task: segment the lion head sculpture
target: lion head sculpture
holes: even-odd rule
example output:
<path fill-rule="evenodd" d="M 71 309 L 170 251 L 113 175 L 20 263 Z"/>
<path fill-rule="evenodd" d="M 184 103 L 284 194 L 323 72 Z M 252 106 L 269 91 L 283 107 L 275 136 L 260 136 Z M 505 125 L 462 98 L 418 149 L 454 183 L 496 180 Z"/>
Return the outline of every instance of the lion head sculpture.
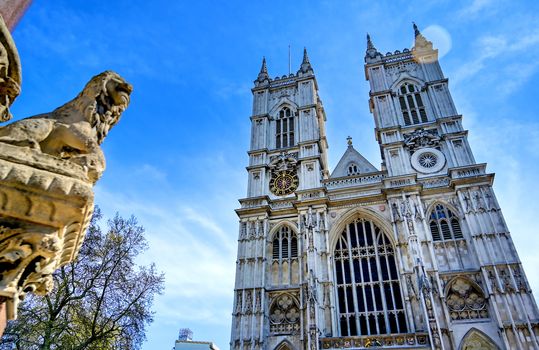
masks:
<path fill-rule="evenodd" d="M 130 95 L 133 89 L 132 86 L 116 73 L 112 71 L 106 71 L 93 77 L 86 85 L 76 98 L 56 109 L 53 114 L 59 117 L 58 120 L 84 117 L 86 121 L 90 123 L 93 128 L 95 128 L 98 144 L 101 144 L 111 128 L 118 122 L 121 115 L 128 106 L 130 101 Z M 76 120 L 69 120 L 72 122 L 78 121 Z"/>

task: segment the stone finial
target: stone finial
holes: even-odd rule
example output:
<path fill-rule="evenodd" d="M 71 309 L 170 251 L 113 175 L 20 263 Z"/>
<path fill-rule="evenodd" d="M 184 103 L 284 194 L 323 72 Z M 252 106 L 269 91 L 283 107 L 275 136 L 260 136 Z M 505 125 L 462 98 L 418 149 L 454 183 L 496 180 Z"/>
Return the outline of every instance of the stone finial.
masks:
<path fill-rule="evenodd" d="M 304 48 L 302 63 L 298 72 L 298 74 L 312 74 L 313 72 L 313 70 L 310 62 L 308 57 L 307 50 L 308 49 Z"/>
<path fill-rule="evenodd" d="M 265 57 L 263 57 L 262 64 L 260 71 L 257 78 L 257 81 L 261 83 L 267 80 L 268 81 L 269 81 L 269 77 L 267 68 L 266 61 Z"/>
<path fill-rule="evenodd" d="M 381 53 L 378 52 L 373 43 L 369 34 L 367 32 L 367 48 L 365 56 L 365 62 L 370 62 L 374 61 L 378 58 L 382 57 Z"/>
<path fill-rule="evenodd" d="M 347 140 L 348 147 L 352 147 L 353 143 L 352 142 L 352 138 L 353 137 L 349 136 L 346 138 Z"/>

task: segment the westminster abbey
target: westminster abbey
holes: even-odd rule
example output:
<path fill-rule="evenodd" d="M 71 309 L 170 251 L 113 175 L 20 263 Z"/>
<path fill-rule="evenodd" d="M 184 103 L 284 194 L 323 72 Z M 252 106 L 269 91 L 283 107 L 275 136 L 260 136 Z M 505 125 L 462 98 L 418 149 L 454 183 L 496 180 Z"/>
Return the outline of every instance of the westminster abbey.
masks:
<path fill-rule="evenodd" d="M 365 76 L 370 85 L 369 106 L 374 119 L 375 133 L 381 152 L 382 164 L 378 169 L 354 149 L 351 138 L 343 156 L 332 171 L 328 167 L 325 125 L 326 117 L 313 70 L 306 51 L 298 73 L 270 79 L 264 59 L 253 89 L 247 196 L 240 200 L 238 249 L 231 336 L 231 350 L 302 350 L 335 349 L 539 349 L 539 312 L 492 187 L 494 175 L 486 171 L 486 163 L 476 163 L 464 129 L 438 60 L 438 52 L 414 24 L 415 42 L 411 49 L 380 54 L 368 36 L 365 58 Z"/>

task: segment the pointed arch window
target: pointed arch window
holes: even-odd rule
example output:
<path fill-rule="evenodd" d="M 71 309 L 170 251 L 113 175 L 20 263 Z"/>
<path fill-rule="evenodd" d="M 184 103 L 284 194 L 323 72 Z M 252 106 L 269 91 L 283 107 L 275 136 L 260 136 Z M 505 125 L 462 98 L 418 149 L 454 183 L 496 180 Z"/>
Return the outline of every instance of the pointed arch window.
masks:
<path fill-rule="evenodd" d="M 273 243 L 273 259 L 276 260 L 280 260 L 280 261 L 293 258 L 297 258 L 298 254 L 298 245 L 297 238 L 294 232 L 287 226 L 283 226 L 274 236 Z"/>
<path fill-rule="evenodd" d="M 298 246 L 298 239 L 296 234 L 289 226 L 282 226 L 274 235 L 272 241 L 271 254 L 272 252 L 271 269 L 271 280 L 273 285 L 282 285 L 295 284 L 299 283 L 299 269 Z"/>
<path fill-rule="evenodd" d="M 449 209 L 442 205 L 438 204 L 431 213 L 429 223 L 430 228 L 433 241 L 446 241 L 450 240 L 463 239 L 463 236 L 459 220 Z"/>
<path fill-rule="evenodd" d="M 290 147 L 294 145 L 294 120 L 291 109 L 287 107 L 283 107 L 279 112 L 278 117 L 276 121 L 276 148 L 285 148 Z"/>
<path fill-rule="evenodd" d="M 428 120 L 425 107 L 421 96 L 420 89 L 416 85 L 409 83 L 405 83 L 400 86 L 398 92 L 398 96 L 399 102 L 405 125 L 411 125 L 423 123 L 427 122 Z"/>
<path fill-rule="evenodd" d="M 407 326 L 395 255 L 394 248 L 388 237 L 373 222 L 361 219 L 357 219 L 347 225 L 339 238 L 334 251 L 335 269 L 335 279 L 337 287 L 338 313 L 341 335 L 345 336 L 407 333 Z"/>

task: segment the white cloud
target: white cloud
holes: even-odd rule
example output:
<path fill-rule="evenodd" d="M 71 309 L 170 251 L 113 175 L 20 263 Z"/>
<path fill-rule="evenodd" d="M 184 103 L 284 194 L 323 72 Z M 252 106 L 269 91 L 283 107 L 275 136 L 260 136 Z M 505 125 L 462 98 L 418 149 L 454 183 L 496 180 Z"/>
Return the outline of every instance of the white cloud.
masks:
<path fill-rule="evenodd" d="M 495 35 L 486 35 L 477 39 L 475 46 L 473 50 L 476 54 L 468 63 L 464 63 L 456 72 L 452 80 L 456 84 L 469 79 L 475 76 L 486 67 L 492 60 L 492 65 L 497 64 L 501 67 L 489 70 L 498 74 L 503 73 L 506 81 L 510 82 L 511 87 L 504 92 L 512 92 L 532 75 L 536 72 L 536 62 L 520 64 L 521 69 L 516 68 L 502 69 L 506 64 L 499 62 L 499 59 L 513 59 L 516 55 L 524 52 L 528 55 L 539 56 L 539 32 L 536 28 L 534 32 L 524 35 L 514 33 Z"/>
<path fill-rule="evenodd" d="M 497 3 L 495 0 L 474 0 L 466 7 L 462 9 L 458 12 L 459 17 L 463 18 L 467 18 L 471 19 L 476 17 L 478 14 L 484 15 L 485 11 L 492 8 L 493 4 L 499 4 L 499 0 Z"/>

